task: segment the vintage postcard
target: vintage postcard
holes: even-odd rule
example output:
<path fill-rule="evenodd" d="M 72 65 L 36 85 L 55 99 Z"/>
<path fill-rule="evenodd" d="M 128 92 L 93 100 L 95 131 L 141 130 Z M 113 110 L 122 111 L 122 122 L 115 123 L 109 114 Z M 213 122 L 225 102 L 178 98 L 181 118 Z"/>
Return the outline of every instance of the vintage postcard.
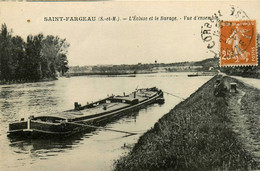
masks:
<path fill-rule="evenodd" d="M 126 170 L 260 170 L 260 68 L 259 64 L 260 12 L 260 1 L 214 1 L 89 1 L 87 2 L 0 2 L 0 142 L 0 170 L 91 170 L 95 171 Z"/>

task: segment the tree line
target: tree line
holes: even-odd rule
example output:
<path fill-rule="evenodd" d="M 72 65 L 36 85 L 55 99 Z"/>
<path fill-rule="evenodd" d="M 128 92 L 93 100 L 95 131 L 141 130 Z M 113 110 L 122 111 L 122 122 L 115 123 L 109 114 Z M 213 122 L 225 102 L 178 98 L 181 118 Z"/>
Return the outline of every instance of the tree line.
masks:
<path fill-rule="evenodd" d="M 68 68 L 67 51 L 69 44 L 66 40 L 61 38 L 57 36 L 49 35 L 45 36 L 41 33 L 37 35 L 28 35 L 25 42 L 21 36 L 13 36 L 12 31 L 8 30 L 6 24 L 2 24 L 0 38 L 0 82 L 4 83 L 13 82 L 27 82 L 44 80 L 51 79 L 55 79 L 58 72 L 63 75 L 67 72 Z"/>

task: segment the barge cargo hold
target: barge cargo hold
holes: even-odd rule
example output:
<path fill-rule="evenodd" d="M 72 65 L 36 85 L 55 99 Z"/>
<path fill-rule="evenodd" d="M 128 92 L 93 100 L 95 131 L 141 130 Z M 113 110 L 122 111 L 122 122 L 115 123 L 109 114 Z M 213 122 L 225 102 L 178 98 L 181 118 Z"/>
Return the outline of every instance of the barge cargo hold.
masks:
<path fill-rule="evenodd" d="M 66 137 L 80 132 L 87 131 L 92 131 L 96 129 L 114 119 L 123 115 L 127 115 L 133 111 L 145 107 L 150 104 L 155 103 L 164 103 L 163 95 L 163 91 L 155 87 L 149 88 L 138 89 L 130 94 L 129 95 L 117 96 L 113 95 L 101 100 L 82 106 L 75 102 L 74 109 L 48 115 L 42 116 L 30 116 L 28 120 L 20 119 L 22 120 L 10 123 L 9 126 L 8 136 L 13 137 L 21 136 L 31 138 L 44 138 L 48 136 L 55 137 Z"/>

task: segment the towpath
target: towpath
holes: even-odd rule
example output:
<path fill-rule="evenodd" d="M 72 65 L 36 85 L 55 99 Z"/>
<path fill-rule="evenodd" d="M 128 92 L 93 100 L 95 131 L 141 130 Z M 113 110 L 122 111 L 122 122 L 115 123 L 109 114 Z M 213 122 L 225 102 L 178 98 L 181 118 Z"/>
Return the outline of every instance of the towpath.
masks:
<path fill-rule="evenodd" d="M 236 79 L 258 89 L 253 89 L 246 86 L 244 87 L 240 85 L 240 91 L 237 95 L 231 102 L 230 106 L 233 123 L 233 127 L 234 131 L 238 133 L 240 141 L 244 144 L 247 151 L 252 154 L 255 160 L 259 165 L 260 170 L 260 112 L 259 114 L 260 108 L 260 100 L 259 102 L 260 96 L 260 79 L 247 78 L 236 76 L 230 76 Z"/>
<path fill-rule="evenodd" d="M 230 76 L 232 77 L 239 80 L 252 86 L 256 88 L 260 89 L 260 79 L 251 78 L 247 78 L 238 76 Z"/>

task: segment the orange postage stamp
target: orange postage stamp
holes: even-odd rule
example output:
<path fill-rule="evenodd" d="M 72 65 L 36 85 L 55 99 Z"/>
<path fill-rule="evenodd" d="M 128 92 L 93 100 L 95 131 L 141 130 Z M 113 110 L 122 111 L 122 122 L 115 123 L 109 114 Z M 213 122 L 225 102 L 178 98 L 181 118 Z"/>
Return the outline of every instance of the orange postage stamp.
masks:
<path fill-rule="evenodd" d="M 220 61 L 220 66 L 257 66 L 257 59 L 256 36 L 256 21 L 254 20 L 244 20 L 240 21 L 222 21 L 220 24 L 220 48 L 221 52 Z"/>

